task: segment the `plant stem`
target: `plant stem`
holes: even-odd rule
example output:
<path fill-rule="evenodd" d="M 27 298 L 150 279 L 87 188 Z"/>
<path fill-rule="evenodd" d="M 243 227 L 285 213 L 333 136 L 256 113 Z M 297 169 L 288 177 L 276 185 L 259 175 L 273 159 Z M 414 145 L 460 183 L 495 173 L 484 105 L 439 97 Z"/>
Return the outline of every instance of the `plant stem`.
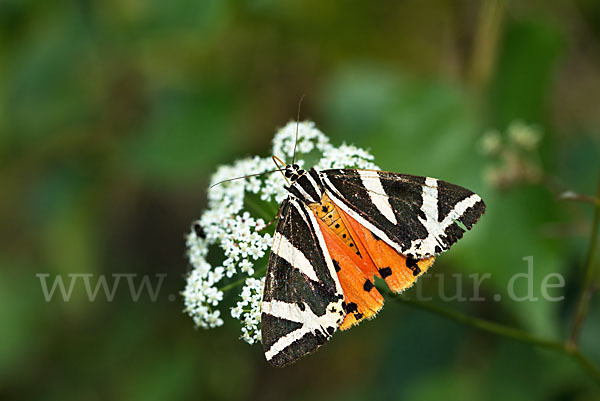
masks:
<path fill-rule="evenodd" d="M 502 22 L 505 11 L 505 6 L 503 1 L 499 0 L 487 0 L 481 3 L 480 14 L 478 20 L 470 63 L 470 69 L 468 78 L 470 84 L 476 92 L 481 93 L 485 88 L 493 71 L 495 60 L 497 56 L 502 28 Z"/>
<path fill-rule="evenodd" d="M 594 262 L 596 250 L 598 242 L 598 227 L 600 223 L 600 203 L 596 202 L 594 206 L 594 214 L 590 237 L 590 241 L 586 259 L 585 274 L 577 307 L 569 342 L 569 347 L 575 347 L 579 338 L 585 320 L 587 316 L 589 305 L 594 289 L 593 281 L 595 274 L 595 266 Z M 600 199 L 600 174 L 599 176 L 596 199 Z"/>
<path fill-rule="evenodd" d="M 572 349 L 566 344 L 565 350 L 571 357 L 575 361 L 581 365 L 586 371 L 600 383 L 600 369 L 596 366 L 586 357 L 581 353 L 579 349 L 576 348 Z"/>
<path fill-rule="evenodd" d="M 263 205 L 268 205 L 267 202 L 257 201 L 250 196 L 246 196 L 244 200 L 249 209 L 257 214 L 259 214 L 261 218 L 267 222 L 274 218 L 275 214 L 263 207 Z"/>
<path fill-rule="evenodd" d="M 223 287 L 219 288 L 220 291 L 225 292 L 229 290 L 237 287 L 245 283 L 245 281 L 249 278 L 256 278 L 265 276 L 266 269 L 266 265 L 264 268 L 260 268 L 256 270 L 254 274 L 248 277 L 241 278 L 235 281 L 225 285 Z"/>
<path fill-rule="evenodd" d="M 512 338 L 519 341 L 536 345 L 546 348 L 561 350 L 564 348 L 563 344 L 557 341 L 542 339 L 532 335 L 522 330 L 514 328 L 504 325 L 477 318 L 452 310 L 444 308 L 429 302 L 425 302 L 399 296 L 396 295 L 395 298 L 400 300 L 404 303 L 436 314 L 455 321 L 489 332 L 505 337 Z"/>
<path fill-rule="evenodd" d="M 247 279 L 249 277 L 244 277 L 246 278 L 242 278 L 223 286 L 219 288 L 219 291 L 226 292 L 229 290 L 237 287 L 244 283 Z"/>
<path fill-rule="evenodd" d="M 561 352 L 569 356 L 583 368 L 587 371 L 590 376 L 600 384 L 600 370 L 586 357 L 576 348 L 558 341 L 545 339 L 537 337 L 525 331 L 474 317 L 430 303 L 419 301 L 395 294 L 391 294 L 392 298 L 399 300 L 403 303 L 438 315 L 448 319 L 457 321 L 463 324 L 504 337 L 531 344 L 544 348 Z"/>

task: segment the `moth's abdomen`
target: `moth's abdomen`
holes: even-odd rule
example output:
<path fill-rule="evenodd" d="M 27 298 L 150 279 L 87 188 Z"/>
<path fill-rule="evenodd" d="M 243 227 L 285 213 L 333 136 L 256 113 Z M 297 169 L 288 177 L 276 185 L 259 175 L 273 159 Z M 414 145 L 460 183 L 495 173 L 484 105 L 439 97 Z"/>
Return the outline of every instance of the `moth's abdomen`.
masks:
<path fill-rule="evenodd" d="M 313 203 L 308 205 L 310 209 L 314 212 L 318 219 L 325 223 L 337 237 L 341 239 L 343 243 L 358 255 L 361 255 L 351 234 L 341 217 L 335 205 L 326 194 L 323 195 L 319 203 Z"/>

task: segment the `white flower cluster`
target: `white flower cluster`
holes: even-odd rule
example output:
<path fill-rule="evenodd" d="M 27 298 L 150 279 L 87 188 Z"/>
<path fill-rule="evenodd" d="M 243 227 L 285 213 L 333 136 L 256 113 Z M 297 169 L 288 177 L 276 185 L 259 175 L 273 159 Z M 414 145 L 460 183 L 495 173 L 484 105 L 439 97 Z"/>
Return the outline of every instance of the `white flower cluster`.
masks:
<path fill-rule="evenodd" d="M 242 339 L 251 344 L 261 340 L 261 333 L 259 328 L 261 313 L 261 304 L 265 278 L 263 277 L 260 279 L 250 278 L 246 279 L 245 284 L 240 295 L 241 301 L 239 301 L 235 307 L 231 309 L 231 316 L 241 320 L 243 324 L 242 329 Z"/>
<path fill-rule="evenodd" d="M 277 173 L 234 180 L 229 179 L 267 172 L 275 167 L 271 158 L 254 157 L 240 160 L 229 166 L 220 166 L 210 181 L 213 185 L 228 179 L 208 190 L 208 208 L 194 224 L 187 238 L 188 257 L 192 268 L 183 294 L 186 313 L 191 316 L 197 326 L 204 328 L 214 328 L 224 324 L 221 314 L 217 308 L 223 297 L 225 289 L 234 288 L 236 281 L 222 286 L 221 281 L 239 273 L 247 277 L 238 282 L 245 284 L 240 293 L 241 300 L 230 311 L 232 317 L 242 321 L 242 339 L 250 343 L 260 341 L 260 314 L 266 262 L 255 268 L 255 263 L 266 255 L 272 241 L 271 234 L 260 232 L 265 225 L 265 220 L 254 216 L 247 210 L 248 194 L 256 194 L 267 210 L 270 203 L 280 203 L 287 197 L 286 182 L 282 174 Z M 302 156 L 314 152 L 318 155 L 315 167 L 320 170 L 332 168 L 352 168 L 379 169 L 372 161 L 374 157 L 365 150 L 344 144 L 339 147 L 331 145 L 328 138 L 310 122 L 290 122 L 276 134 L 273 140 L 272 154 L 286 161 L 292 160 L 296 146 L 296 163 L 303 168 Z M 222 263 L 214 267 L 207 262 L 209 248 L 220 247 L 225 257 Z M 296 145 L 296 130 L 298 130 L 298 140 Z M 252 278 L 260 273 L 262 278 Z"/>
<path fill-rule="evenodd" d="M 507 128 L 506 138 L 496 130 L 490 130 L 483 135 L 480 141 L 480 151 L 494 161 L 487 166 L 484 173 L 484 180 L 498 189 L 506 189 L 523 182 L 536 183 L 542 179 L 543 173 L 537 152 L 543 134 L 537 127 L 518 121 L 514 121 Z"/>

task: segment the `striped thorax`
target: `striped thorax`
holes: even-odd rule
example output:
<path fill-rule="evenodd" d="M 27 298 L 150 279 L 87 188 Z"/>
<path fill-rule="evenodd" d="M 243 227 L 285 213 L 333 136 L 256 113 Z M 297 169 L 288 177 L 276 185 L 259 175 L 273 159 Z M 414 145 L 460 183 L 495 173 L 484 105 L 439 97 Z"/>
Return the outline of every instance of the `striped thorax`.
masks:
<path fill-rule="evenodd" d="M 321 201 L 323 193 L 321 180 L 317 171 L 312 168 L 308 171 L 300 169 L 298 165 L 295 164 L 286 166 L 284 174 L 291 182 L 290 186 L 286 187 L 288 191 L 306 204 L 317 203 Z"/>

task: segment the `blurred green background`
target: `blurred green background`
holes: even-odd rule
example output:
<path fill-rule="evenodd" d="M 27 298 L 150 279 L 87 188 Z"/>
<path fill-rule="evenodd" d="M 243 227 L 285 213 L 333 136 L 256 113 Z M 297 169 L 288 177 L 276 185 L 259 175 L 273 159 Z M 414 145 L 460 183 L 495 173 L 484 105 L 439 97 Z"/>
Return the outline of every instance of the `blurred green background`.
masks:
<path fill-rule="evenodd" d="M 382 169 L 441 178 L 481 193 L 489 208 L 481 223 L 433 267 L 450 288 L 451 274 L 492 273 L 481 289 L 488 302 L 455 302 L 448 307 L 476 316 L 524 328 L 544 338 L 562 338 L 567 334 L 581 278 L 591 219 L 591 206 L 557 201 L 556 194 L 540 182 L 518 183 L 499 192 L 483 177 L 490 160 L 479 152 L 477 143 L 486 129 L 504 130 L 516 119 L 537 126 L 544 134 L 535 163 L 561 187 L 593 195 L 600 165 L 600 4 L 596 1 L 416 1 L 346 2 L 249 0 L 145 1 L 141 0 L 0 1 L 0 249 L 0 398 L 30 400 L 243 400 L 358 400 L 362 399 L 463 400 L 599 400 L 600 388 L 568 357 L 484 333 L 390 300 L 377 319 L 340 334 L 316 354 L 280 371 L 265 363 L 261 347 L 239 341 L 239 324 L 227 315 L 224 327 L 209 331 L 194 329 L 179 296 L 172 302 L 168 296 L 183 290 L 187 269 L 184 235 L 206 205 L 207 180 L 218 165 L 249 155 L 268 155 L 273 132 L 295 117 L 300 97 L 306 93 L 301 117 L 313 120 L 338 146 L 343 140 L 371 150 Z M 125 286 L 117 291 L 113 302 L 88 300 L 83 285 L 76 285 L 69 303 L 56 296 L 46 303 L 37 274 L 57 275 L 130 273 L 166 276 L 156 303 L 143 296 L 135 303 Z M 509 277 L 527 268 L 523 257 L 534 256 L 536 296 L 544 275 L 559 271 L 566 279 L 563 302 L 493 302 L 492 294 L 505 294 Z M 596 363 L 600 363 L 600 304 L 595 299 L 581 341 L 582 350 Z"/>

